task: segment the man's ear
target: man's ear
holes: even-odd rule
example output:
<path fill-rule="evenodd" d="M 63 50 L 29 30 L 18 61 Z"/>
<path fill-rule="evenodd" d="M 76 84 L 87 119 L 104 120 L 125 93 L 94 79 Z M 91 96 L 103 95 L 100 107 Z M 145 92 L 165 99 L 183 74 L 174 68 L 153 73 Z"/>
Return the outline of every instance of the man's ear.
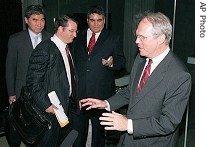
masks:
<path fill-rule="evenodd" d="M 157 40 L 158 38 L 158 43 L 161 44 L 165 43 L 166 37 L 163 33 L 162 35 L 158 36 L 158 37 Z"/>
<path fill-rule="evenodd" d="M 28 23 L 28 18 L 24 17 L 24 20 L 27 25 Z"/>

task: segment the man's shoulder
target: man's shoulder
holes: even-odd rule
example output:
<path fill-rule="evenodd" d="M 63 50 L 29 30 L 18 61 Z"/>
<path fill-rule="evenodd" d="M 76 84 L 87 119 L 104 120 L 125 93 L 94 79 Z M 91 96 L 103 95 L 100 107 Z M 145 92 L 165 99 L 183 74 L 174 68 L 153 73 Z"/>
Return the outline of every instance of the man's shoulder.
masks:
<path fill-rule="evenodd" d="M 119 38 L 120 37 L 119 33 L 113 31 L 108 29 L 103 29 L 101 33 L 102 34 L 105 36 L 108 36 L 114 38 Z"/>
<path fill-rule="evenodd" d="M 40 42 L 38 46 L 46 47 L 47 46 L 55 44 L 53 42 L 53 40 L 52 42 L 50 38 L 49 38 L 45 40 L 44 40 L 41 42 Z"/>
<path fill-rule="evenodd" d="M 24 30 L 17 32 L 11 35 L 10 34 L 10 38 L 18 38 L 24 36 L 28 34 L 28 31 L 27 30 Z"/>
<path fill-rule="evenodd" d="M 109 29 L 104 29 L 103 28 L 102 33 L 108 33 L 114 35 L 120 35 L 118 33 Z"/>
<path fill-rule="evenodd" d="M 42 33 L 42 34 L 48 38 L 52 36 L 53 34 L 47 31 L 43 30 Z"/>
<path fill-rule="evenodd" d="M 58 49 L 54 42 L 49 38 L 50 39 L 47 39 L 43 41 L 38 44 L 35 50 L 42 50 L 48 52 L 57 52 Z"/>

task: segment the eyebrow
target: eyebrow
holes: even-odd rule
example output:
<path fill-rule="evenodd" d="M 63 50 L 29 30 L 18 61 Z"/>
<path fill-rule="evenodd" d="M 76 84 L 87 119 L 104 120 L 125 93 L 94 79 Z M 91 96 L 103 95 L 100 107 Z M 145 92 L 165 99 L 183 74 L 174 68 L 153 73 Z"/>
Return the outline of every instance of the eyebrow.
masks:
<path fill-rule="evenodd" d="M 94 20 L 98 21 L 99 20 L 104 20 L 102 18 L 100 19 L 93 19 L 89 18 L 89 20 L 93 21 Z"/>

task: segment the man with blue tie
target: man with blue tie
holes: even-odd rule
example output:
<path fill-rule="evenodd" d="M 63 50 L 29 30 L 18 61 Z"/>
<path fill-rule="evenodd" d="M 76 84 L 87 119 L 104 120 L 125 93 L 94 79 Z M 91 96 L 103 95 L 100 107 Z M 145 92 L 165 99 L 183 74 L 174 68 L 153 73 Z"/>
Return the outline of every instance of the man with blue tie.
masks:
<path fill-rule="evenodd" d="M 42 6 L 40 5 L 29 5 L 25 11 L 25 15 L 24 20 L 27 27 L 27 29 L 20 32 L 14 34 L 10 36 L 8 43 L 8 50 L 6 62 L 6 77 L 7 91 L 8 93 L 10 106 L 12 106 L 12 103 L 16 101 L 20 94 L 21 88 L 23 86 L 25 86 L 26 82 L 26 75 L 28 67 L 29 62 L 29 58 L 32 52 L 38 43 L 49 38 L 52 34 L 43 30 L 45 26 L 45 12 Z M 10 147 L 19 147 L 21 142 L 21 141 L 20 137 L 16 130 L 12 127 L 10 129 L 10 135 L 8 138 L 8 142 L 10 145 Z M 37 38 L 36 40 L 33 38 Z"/>

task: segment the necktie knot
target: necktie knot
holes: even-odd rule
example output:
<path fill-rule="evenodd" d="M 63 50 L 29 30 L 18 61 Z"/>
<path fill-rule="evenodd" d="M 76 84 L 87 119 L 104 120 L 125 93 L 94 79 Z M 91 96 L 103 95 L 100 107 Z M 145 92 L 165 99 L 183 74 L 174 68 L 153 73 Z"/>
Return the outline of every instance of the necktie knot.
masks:
<path fill-rule="evenodd" d="M 153 63 L 152 59 L 149 59 L 148 64 L 147 66 L 151 66 L 152 62 Z"/>

